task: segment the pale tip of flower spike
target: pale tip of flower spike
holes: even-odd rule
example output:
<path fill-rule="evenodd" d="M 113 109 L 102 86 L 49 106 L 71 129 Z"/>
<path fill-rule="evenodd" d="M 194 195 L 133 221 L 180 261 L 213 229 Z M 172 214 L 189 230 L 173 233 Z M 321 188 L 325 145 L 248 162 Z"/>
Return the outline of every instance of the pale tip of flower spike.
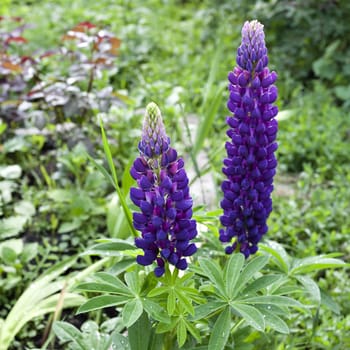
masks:
<path fill-rule="evenodd" d="M 163 154 L 168 150 L 170 142 L 169 138 L 166 134 L 160 110 L 156 103 L 152 102 L 147 105 L 145 113 L 141 140 L 139 144 L 139 149 L 141 153 L 145 156 L 149 158 L 156 158 Z"/>

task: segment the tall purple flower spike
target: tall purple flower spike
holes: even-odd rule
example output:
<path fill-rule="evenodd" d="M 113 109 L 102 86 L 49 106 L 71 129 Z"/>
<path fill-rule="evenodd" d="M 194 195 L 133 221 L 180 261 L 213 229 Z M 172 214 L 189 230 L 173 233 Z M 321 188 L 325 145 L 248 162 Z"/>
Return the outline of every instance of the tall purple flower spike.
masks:
<path fill-rule="evenodd" d="M 267 68 L 268 60 L 264 38 L 263 25 L 255 20 L 244 24 L 242 31 L 242 41 L 237 51 L 237 66 L 228 74 L 230 95 L 227 105 L 232 115 L 226 119 L 229 129 L 226 133 L 230 139 L 226 144 L 227 157 L 223 160 L 224 166 L 222 170 L 227 178 L 222 184 L 222 189 L 224 197 L 220 204 L 224 212 L 220 219 L 224 229 L 220 229 L 220 240 L 224 243 L 231 243 L 226 248 L 226 253 L 230 254 L 234 251 L 240 251 L 247 257 L 257 251 L 257 244 L 268 230 L 266 223 L 268 217 L 272 210 L 271 194 L 273 190 L 273 178 L 276 172 L 277 161 L 275 157 L 275 152 L 278 146 L 275 141 L 278 127 L 276 117 L 278 110 L 274 103 L 277 98 L 277 89 L 274 84 L 278 75 Z"/>
<path fill-rule="evenodd" d="M 197 236 L 196 223 L 192 218 L 192 199 L 189 193 L 188 179 L 184 167 L 184 161 L 177 157 L 177 153 L 170 145 L 170 139 L 166 134 L 160 111 L 157 105 L 153 102 L 147 105 L 143 127 L 142 138 L 139 144 L 140 156 L 134 162 L 130 172 L 132 177 L 137 181 L 138 187 L 130 189 L 130 197 L 133 202 L 142 211 L 133 213 L 133 226 L 141 232 L 141 237 L 135 239 L 135 245 L 144 251 L 144 255 L 137 255 L 137 262 L 142 265 L 150 265 L 156 260 L 155 276 L 160 277 L 165 273 L 165 264 L 169 263 L 182 270 L 187 269 L 187 262 L 186 257 L 194 254 L 197 249 L 194 243 L 189 242 Z"/>

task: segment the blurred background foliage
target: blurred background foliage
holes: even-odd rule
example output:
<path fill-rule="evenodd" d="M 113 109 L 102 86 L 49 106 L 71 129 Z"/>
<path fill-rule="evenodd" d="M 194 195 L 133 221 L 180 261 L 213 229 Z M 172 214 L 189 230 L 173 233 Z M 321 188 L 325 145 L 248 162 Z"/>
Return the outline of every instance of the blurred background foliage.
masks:
<path fill-rule="evenodd" d="M 109 138 L 118 175 L 125 192 L 131 183 L 128 174 L 130 163 L 137 153 L 143 108 L 151 100 L 157 102 L 163 112 L 166 126 L 172 141 L 194 169 L 194 178 L 209 174 L 214 178 L 215 194 L 210 203 L 215 208 L 220 198 L 221 166 L 224 153 L 227 73 L 235 64 L 235 56 L 243 21 L 256 18 L 264 24 L 271 69 L 278 71 L 279 105 L 279 170 L 270 225 L 269 238 L 279 241 L 294 255 L 301 258 L 312 254 L 340 252 L 347 261 L 350 253 L 347 237 L 350 231 L 350 117 L 350 50 L 350 2 L 346 0 L 255 0 L 218 1 L 154 0 L 120 0 L 30 1 L 2 0 L 0 6 L 0 309 L 0 319 L 5 317 L 28 284 L 54 263 L 82 251 L 100 237 L 128 237 L 126 225 L 112 188 L 88 160 L 88 153 L 104 165 L 98 118 L 103 120 Z M 291 321 L 299 333 L 311 334 L 308 346 L 282 347 L 277 349 L 343 349 L 350 347 L 349 340 L 341 331 L 350 328 L 349 277 L 344 271 L 315 276 L 332 299 L 333 307 Z M 40 346 L 46 319 L 40 318 L 24 327 L 10 349 L 20 349 L 24 341 L 27 346 Z M 91 261 L 83 259 L 74 264 L 75 269 L 86 267 Z M 79 317 L 72 320 L 78 327 L 86 320 Z M 205 154 L 205 164 L 198 165 L 200 152 Z M 296 341 L 291 334 L 289 344 L 306 344 Z M 257 336 L 256 346 L 262 346 L 264 340 Z M 104 313 L 95 319 L 107 319 Z M 198 195 L 195 203 L 202 203 Z"/>

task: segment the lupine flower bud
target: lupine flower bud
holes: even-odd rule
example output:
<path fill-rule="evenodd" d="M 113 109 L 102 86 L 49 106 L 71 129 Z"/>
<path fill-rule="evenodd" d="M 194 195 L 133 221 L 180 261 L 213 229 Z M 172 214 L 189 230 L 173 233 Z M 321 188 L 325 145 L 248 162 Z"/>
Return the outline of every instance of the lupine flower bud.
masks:
<path fill-rule="evenodd" d="M 227 106 L 232 115 L 226 118 L 229 129 L 227 133 L 230 139 L 226 144 L 227 157 L 224 161 L 223 173 L 228 177 L 222 184 L 222 189 L 224 197 L 220 204 L 225 213 L 220 218 L 224 229 L 220 229 L 220 241 L 231 244 L 225 250 L 229 254 L 238 249 L 247 257 L 257 251 L 257 244 L 268 229 L 266 222 L 268 217 L 272 210 L 271 193 L 273 189 L 273 177 L 276 172 L 277 161 L 274 154 L 277 148 L 276 137 L 278 126 L 275 117 L 279 111 L 273 104 L 277 98 L 277 89 L 274 84 L 278 75 L 267 68 L 268 60 L 264 38 L 263 25 L 254 20 L 244 24 L 242 31 L 242 41 L 237 51 L 237 66 L 228 74 L 230 95 Z"/>
<path fill-rule="evenodd" d="M 192 199 L 189 193 L 188 179 L 184 167 L 183 159 L 177 157 L 177 152 L 170 145 L 170 139 L 166 134 L 159 107 L 154 103 L 150 103 L 146 108 L 142 134 L 142 138 L 139 144 L 140 156 L 135 160 L 130 172 L 133 178 L 137 181 L 138 187 L 130 189 L 130 197 L 134 204 L 139 207 L 141 212 L 133 213 L 133 223 L 135 228 L 141 232 L 142 236 L 135 239 L 135 245 L 144 251 L 144 255 L 137 256 L 137 262 L 145 266 L 156 262 L 155 274 L 158 278 L 165 273 L 165 264 L 169 263 L 182 270 L 187 268 L 186 257 L 194 254 L 197 249 L 194 243 L 189 242 L 197 236 L 196 223 L 192 218 Z"/>

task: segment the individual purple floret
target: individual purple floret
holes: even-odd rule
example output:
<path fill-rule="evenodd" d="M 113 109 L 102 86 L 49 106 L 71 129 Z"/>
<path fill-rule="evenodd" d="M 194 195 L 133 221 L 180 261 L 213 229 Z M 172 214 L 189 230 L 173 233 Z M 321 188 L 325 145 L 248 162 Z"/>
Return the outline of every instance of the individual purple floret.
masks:
<path fill-rule="evenodd" d="M 188 179 L 184 167 L 184 161 L 177 157 L 177 153 L 170 145 L 170 139 L 166 134 L 160 111 L 157 105 L 152 102 L 147 106 L 143 126 L 142 138 L 139 144 L 140 156 L 134 162 L 130 172 L 133 178 L 137 181 L 138 187 L 130 189 L 130 197 L 134 204 L 142 211 L 133 213 L 133 226 L 142 233 L 142 237 L 134 239 L 136 246 L 144 250 L 144 255 L 137 255 L 137 262 L 142 265 L 149 265 L 156 261 L 155 276 L 160 277 L 165 273 L 165 266 L 167 262 L 182 270 L 187 268 L 186 257 L 194 254 L 197 249 L 194 243 L 189 242 L 197 236 L 196 223 L 192 218 L 192 199 L 189 193 Z"/>
<path fill-rule="evenodd" d="M 227 106 L 232 113 L 226 120 L 229 127 L 227 134 L 231 140 L 226 143 L 227 156 L 224 160 L 223 173 L 227 176 L 227 180 L 223 181 L 222 186 L 224 197 L 221 203 L 224 213 L 220 218 L 224 229 L 220 230 L 220 241 L 231 244 L 226 247 L 226 253 L 230 254 L 234 251 L 240 251 L 247 257 L 257 251 L 257 244 L 268 230 L 266 223 L 268 217 L 272 210 L 271 192 L 273 191 L 273 178 L 276 172 L 277 163 L 275 153 L 278 146 L 275 141 L 278 127 L 276 116 L 279 110 L 273 104 L 277 98 L 277 89 L 274 84 L 278 75 L 267 68 L 268 60 L 264 38 L 263 25 L 254 20 L 244 24 L 242 31 L 242 42 L 237 51 L 237 66 L 228 74 L 230 95 Z"/>

